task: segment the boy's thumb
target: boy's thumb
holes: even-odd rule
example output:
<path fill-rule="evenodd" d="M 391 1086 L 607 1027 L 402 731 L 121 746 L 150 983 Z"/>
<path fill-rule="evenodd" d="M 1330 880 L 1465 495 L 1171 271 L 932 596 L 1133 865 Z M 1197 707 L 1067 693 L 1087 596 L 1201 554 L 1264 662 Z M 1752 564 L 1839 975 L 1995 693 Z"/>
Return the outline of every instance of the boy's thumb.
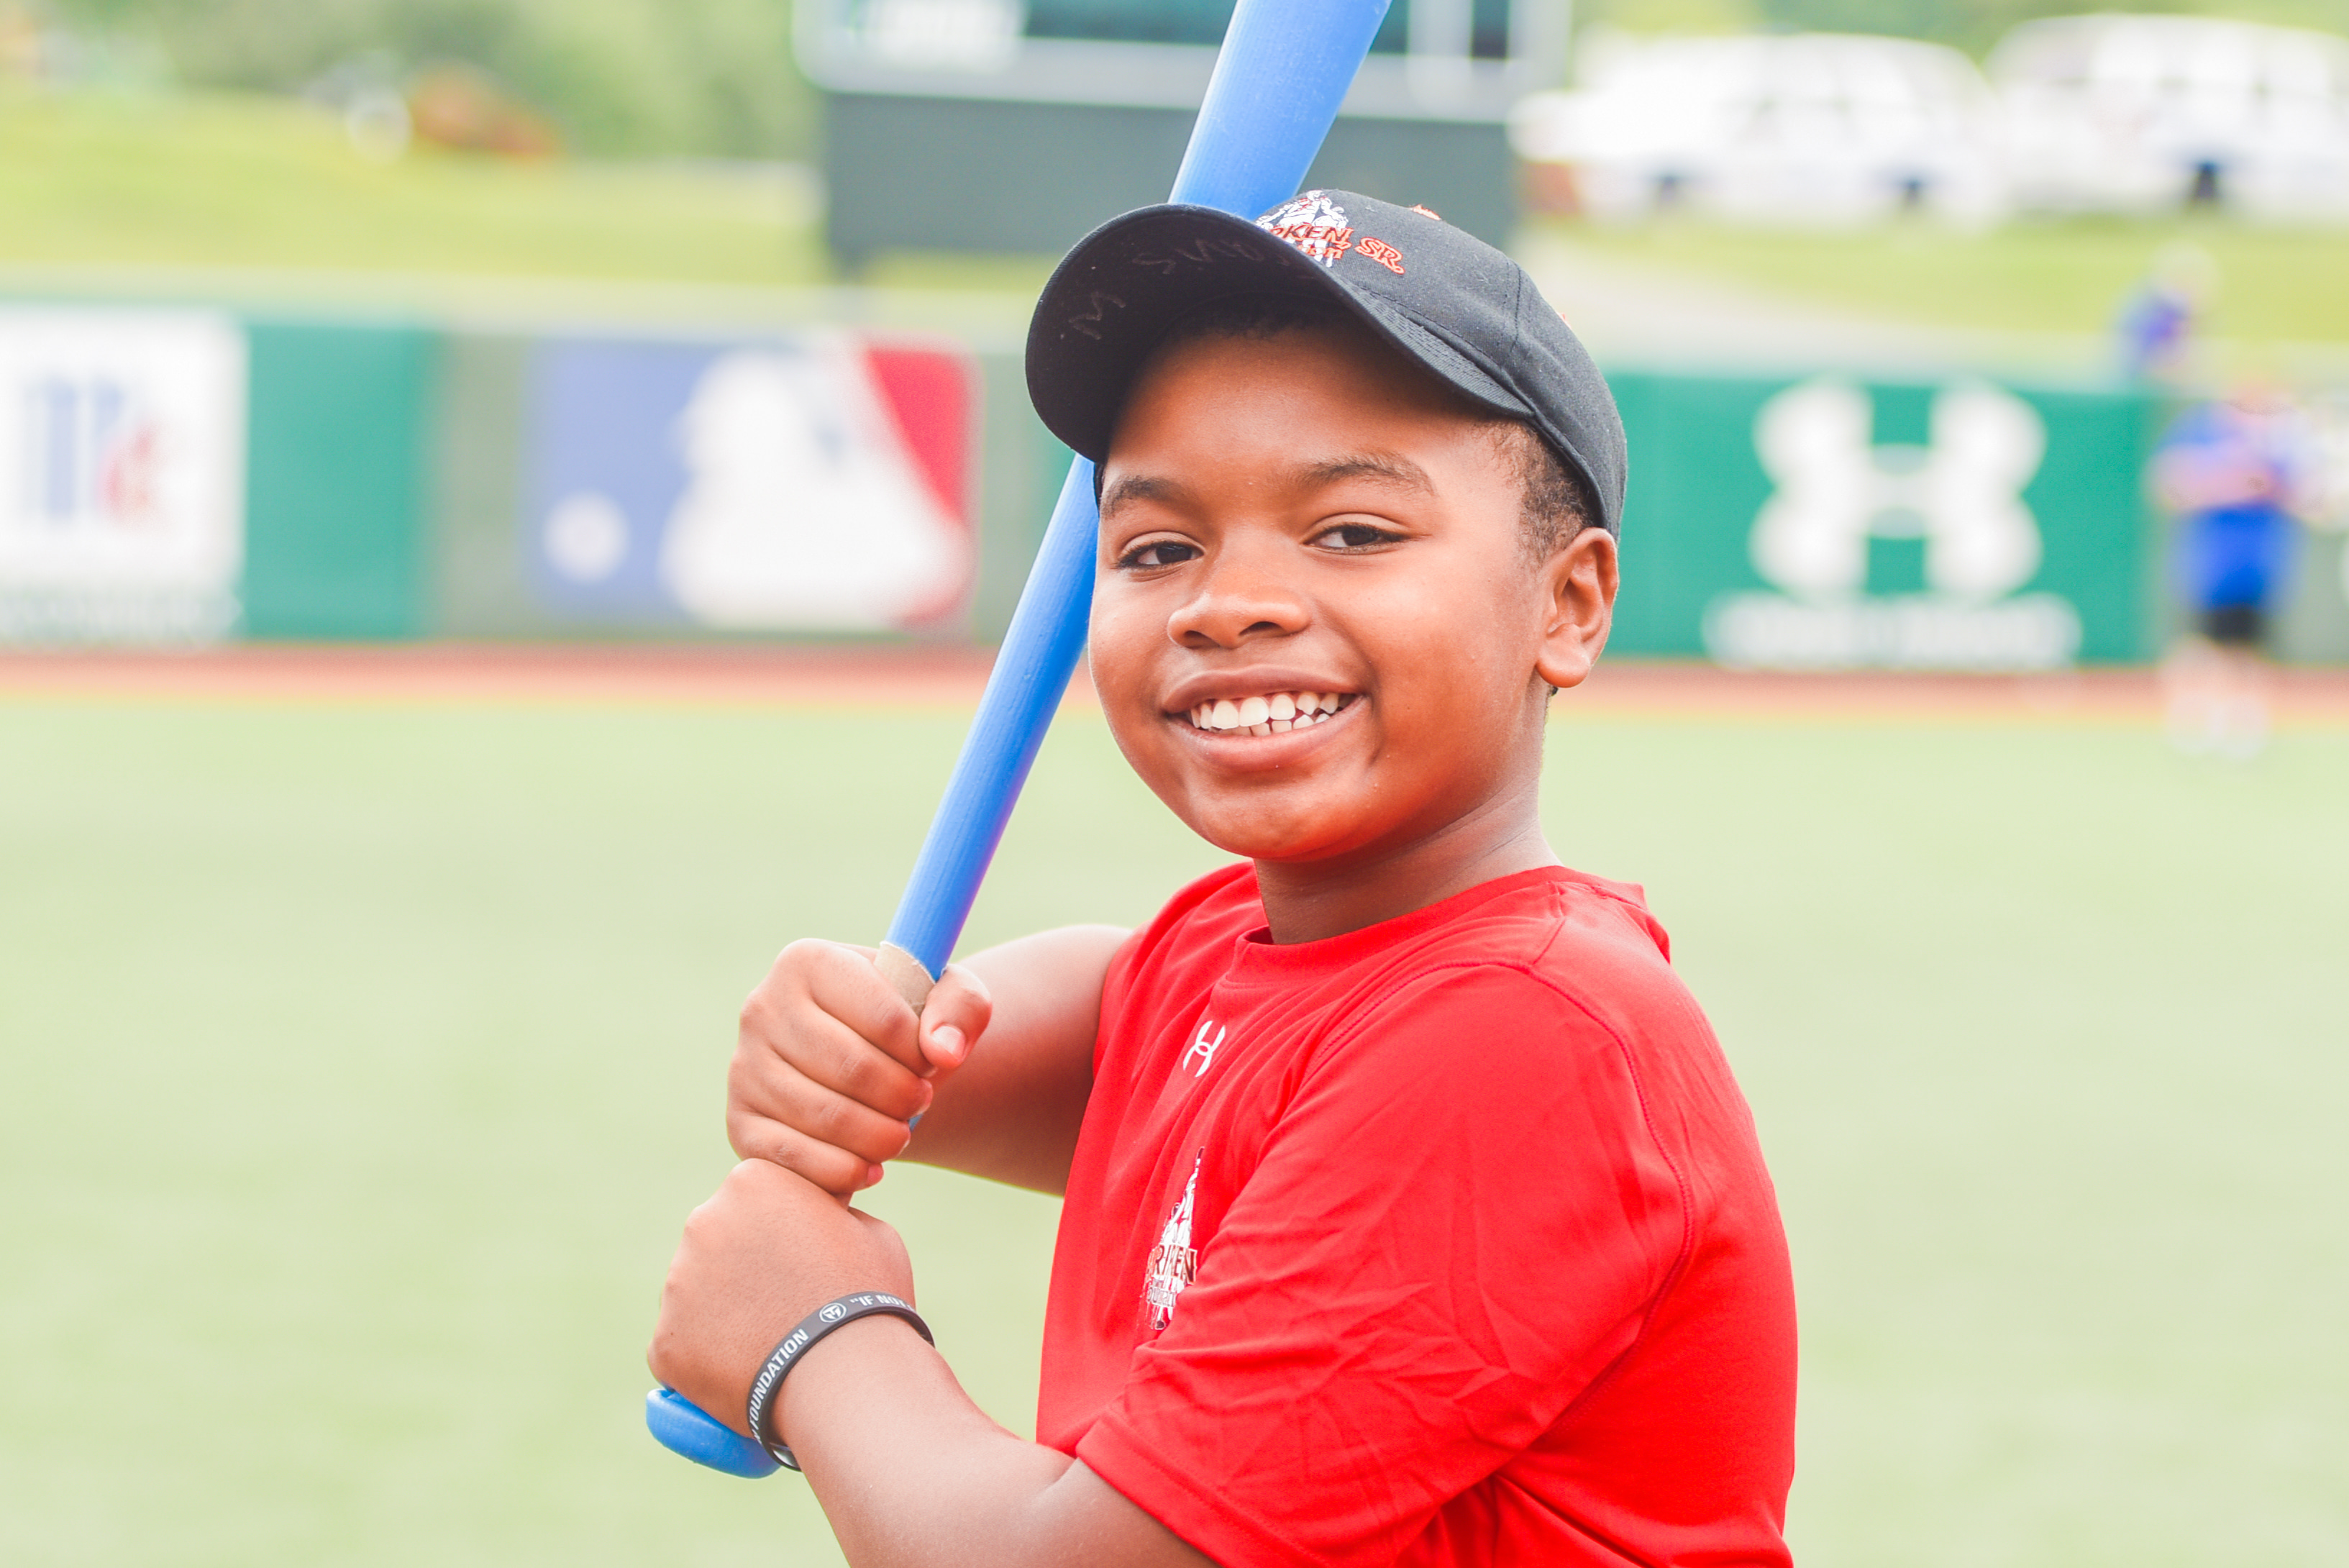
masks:
<path fill-rule="evenodd" d="M 936 1075 L 947 1073 L 961 1065 L 991 1018 L 991 999 L 983 981 L 968 970 L 950 964 L 934 987 L 923 1008 L 920 1038 L 924 1055 Z"/>

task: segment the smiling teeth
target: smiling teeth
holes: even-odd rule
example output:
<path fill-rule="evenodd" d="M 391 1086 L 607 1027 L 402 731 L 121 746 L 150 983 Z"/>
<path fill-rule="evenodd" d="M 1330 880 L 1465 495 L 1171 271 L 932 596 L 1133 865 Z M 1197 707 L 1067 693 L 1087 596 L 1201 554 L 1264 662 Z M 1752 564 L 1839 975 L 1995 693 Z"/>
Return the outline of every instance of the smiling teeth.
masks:
<path fill-rule="evenodd" d="M 1196 728 L 1212 732 L 1240 732 L 1263 736 L 1324 722 L 1350 701 L 1351 694 L 1283 691 L 1233 700 L 1226 699 L 1200 704 L 1190 711 L 1189 719 Z"/>

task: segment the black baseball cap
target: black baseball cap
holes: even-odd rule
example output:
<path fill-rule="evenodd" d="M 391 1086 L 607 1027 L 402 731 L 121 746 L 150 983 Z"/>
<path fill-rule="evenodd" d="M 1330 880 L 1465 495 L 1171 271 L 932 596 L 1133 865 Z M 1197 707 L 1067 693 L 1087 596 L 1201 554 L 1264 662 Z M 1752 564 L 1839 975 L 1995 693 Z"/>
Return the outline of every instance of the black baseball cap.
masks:
<path fill-rule="evenodd" d="M 1253 222 L 1213 208 L 1176 204 L 1141 208 L 1112 220 L 1081 240 L 1060 264 L 1042 293 L 1029 331 L 1025 364 L 1032 402 L 1047 428 L 1079 454 L 1102 462 L 1132 379 L 1170 328 L 1191 312 L 1220 299 L 1248 295 L 1291 295 L 1341 305 L 1381 337 L 1475 403 L 1526 421 L 1587 483 L 1606 529 L 1619 530 L 1627 467 L 1624 431 L 1610 389 L 1578 338 L 1516 261 L 1422 207 L 1406 208 L 1340 190 L 1306 191 Z"/>

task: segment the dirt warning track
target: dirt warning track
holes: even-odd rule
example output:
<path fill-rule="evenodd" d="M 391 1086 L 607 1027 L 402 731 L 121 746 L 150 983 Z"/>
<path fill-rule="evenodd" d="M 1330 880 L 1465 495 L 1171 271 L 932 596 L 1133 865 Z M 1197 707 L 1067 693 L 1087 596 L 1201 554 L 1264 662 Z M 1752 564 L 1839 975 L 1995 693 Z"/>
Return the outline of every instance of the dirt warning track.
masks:
<path fill-rule="evenodd" d="M 992 659 L 991 649 L 938 646 L 512 645 L 429 643 L 398 645 L 244 645 L 198 651 L 16 651 L 0 655 L 0 698 L 224 701 L 697 704 L 839 707 L 968 707 L 977 701 Z M 1811 718 L 1883 722 L 2158 722 L 2161 707 L 2156 675 L 2148 670 L 2092 670 L 2026 676 L 1868 673 L 1795 674 L 1724 670 L 1695 661 L 1605 661 L 1587 685 L 1559 700 L 1557 714 L 1732 719 Z M 2286 724 L 2349 725 L 2349 670 L 2280 669 L 2273 693 L 2277 720 Z M 1069 701 L 1091 707 L 1094 697 L 1081 668 Z"/>

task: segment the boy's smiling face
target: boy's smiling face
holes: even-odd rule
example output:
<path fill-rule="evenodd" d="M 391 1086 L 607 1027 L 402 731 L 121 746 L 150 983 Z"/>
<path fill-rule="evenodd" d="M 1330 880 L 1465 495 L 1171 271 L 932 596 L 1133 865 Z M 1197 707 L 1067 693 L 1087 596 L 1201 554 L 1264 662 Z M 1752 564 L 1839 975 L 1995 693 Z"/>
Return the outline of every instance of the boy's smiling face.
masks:
<path fill-rule="evenodd" d="M 1192 827 L 1218 846 L 1273 865 L 1379 867 L 1454 839 L 1471 861 L 1493 835 L 1531 832 L 1547 686 L 1578 682 L 1603 643 L 1614 586 L 1613 540 L 1592 527 L 1541 562 L 1526 543 L 1520 465 L 1505 432 L 1365 331 L 1335 326 L 1293 327 L 1268 337 L 1201 337 L 1165 349 L 1135 380 L 1102 470 L 1102 554 L 1092 621 L 1090 667 L 1121 748 L 1147 784 Z"/>

